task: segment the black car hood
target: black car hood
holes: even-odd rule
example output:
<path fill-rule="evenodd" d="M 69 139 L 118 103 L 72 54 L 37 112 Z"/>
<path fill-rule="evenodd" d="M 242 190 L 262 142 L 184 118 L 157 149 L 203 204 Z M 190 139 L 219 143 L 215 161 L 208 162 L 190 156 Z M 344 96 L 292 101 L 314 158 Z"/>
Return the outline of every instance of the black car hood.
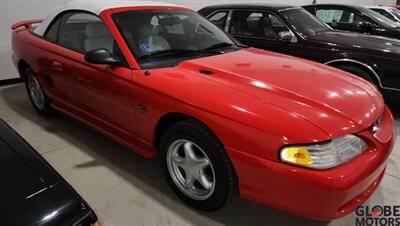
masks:
<path fill-rule="evenodd" d="M 0 194 L 1 199 L 0 206 L 0 212 L 1 212 L 20 202 L 41 191 L 45 189 L 46 186 L 42 179 L 35 173 L 31 169 L 10 147 L 4 140 L 0 138 L 0 185 Z"/>
<path fill-rule="evenodd" d="M 13 225 L 17 226 L 34 225 L 50 226 L 73 225 L 81 225 L 80 222 L 84 225 L 97 221 L 97 217 L 91 209 L 86 203 L 74 190 L 33 148 L 5 123 L 0 118 L 0 207 L 0 225 Z"/>
<path fill-rule="evenodd" d="M 400 54 L 400 40 L 384 37 L 379 36 L 362 34 L 347 32 L 332 31 L 330 32 L 323 32 L 316 35 L 311 36 L 307 37 L 311 40 L 328 44 L 333 47 L 338 46 L 356 48 L 360 48 L 360 51 L 367 50 L 382 51 L 380 52 L 393 53 Z"/>

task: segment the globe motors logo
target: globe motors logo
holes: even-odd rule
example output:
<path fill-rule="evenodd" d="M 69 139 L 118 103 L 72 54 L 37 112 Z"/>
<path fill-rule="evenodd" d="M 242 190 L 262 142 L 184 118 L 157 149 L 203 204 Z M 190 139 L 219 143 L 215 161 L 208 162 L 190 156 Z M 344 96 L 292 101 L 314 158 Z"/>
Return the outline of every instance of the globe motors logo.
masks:
<path fill-rule="evenodd" d="M 388 206 L 390 205 L 376 205 L 371 207 L 369 206 L 359 206 L 356 210 L 356 226 L 400 226 L 400 206 L 398 205 Z"/>

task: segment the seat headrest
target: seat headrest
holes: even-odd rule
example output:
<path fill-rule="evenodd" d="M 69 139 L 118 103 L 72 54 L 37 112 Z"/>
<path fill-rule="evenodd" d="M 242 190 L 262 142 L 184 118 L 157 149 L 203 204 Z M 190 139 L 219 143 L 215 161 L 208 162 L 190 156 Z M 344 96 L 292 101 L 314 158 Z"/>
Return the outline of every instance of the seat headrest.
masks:
<path fill-rule="evenodd" d="M 145 26 L 140 27 L 139 32 L 141 37 L 146 36 L 154 36 L 159 35 L 160 31 L 160 28 L 157 26 L 147 25 L 143 25 Z"/>
<path fill-rule="evenodd" d="M 101 23 L 88 23 L 86 27 L 86 36 L 89 37 L 98 37 L 111 36 L 110 32 L 107 28 L 105 24 Z"/>
<path fill-rule="evenodd" d="M 272 24 L 272 22 L 268 15 L 264 15 L 266 16 L 261 17 L 258 22 L 260 26 L 260 24 L 261 24 L 265 26 L 271 26 Z"/>

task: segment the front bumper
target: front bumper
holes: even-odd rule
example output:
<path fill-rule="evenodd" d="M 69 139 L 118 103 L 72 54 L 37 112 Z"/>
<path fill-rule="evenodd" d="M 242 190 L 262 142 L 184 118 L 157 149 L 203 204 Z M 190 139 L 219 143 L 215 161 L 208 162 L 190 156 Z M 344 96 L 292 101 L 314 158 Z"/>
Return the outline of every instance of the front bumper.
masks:
<path fill-rule="evenodd" d="M 393 147 L 395 140 L 394 120 L 389 110 L 386 106 L 380 128 L 374 135 L 370 129 L 356 134 L 368 142 L 369 148 L 363 153 L 347 163 L 327 170 L 314 170 L 272 161 L 247 154 L 241 151 L 226 147 L 229 155 L 235 167 L 238 177 L 241 196 L 259 203 L 308 218 L 322 220 L 329 220 L 341 217 L 352 212 L 370 197 L 378 186 L 384 175 L 388 157 Z"/>

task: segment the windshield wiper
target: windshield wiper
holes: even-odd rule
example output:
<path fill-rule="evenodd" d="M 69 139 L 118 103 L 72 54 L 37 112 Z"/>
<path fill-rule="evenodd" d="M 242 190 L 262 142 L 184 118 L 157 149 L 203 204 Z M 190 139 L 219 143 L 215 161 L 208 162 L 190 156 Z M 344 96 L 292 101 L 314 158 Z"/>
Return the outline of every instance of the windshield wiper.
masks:
<path fill-rule="evenodd" d="M 247 46 L 233 43 L 221 42 L 223 43 L 218 43 L 211 46 L 205 49 L 206 50 L 211 50 L 227 47 L 234 47 L 232 46 L 247 48 Z"/>
<path fill-rule="evenodd" d="M 169 49 L 167 50 L 162 50 L 153 52 L 139 57 L 139 59 L 145 59 L 153 57 L 160 57 L 178 55 L 182 54 L 195 53 L 202 53 L 215 54 L 219 54 L 224 53 L 220 51 L 216 51 L 209 49 L 202 49 L 198 50 L 188 49 Z"/>
<path fill-rule="evenodd" d="M 143 55 L 138 58 L 143 59 L 154 57 L 160 57 L 165 56 L 176 55 L 184 53 L 185 53 L 189 50 L 183 49 L 166 49 L 168 50 L 163 50 L 155 51 L 151 53 Z"/>
<path fill-rule="evenodd" d="M 221 54 L 225 52 L 216 50 L 221 48 L 228 47 L 238 47 L 245 48 L 249 47 L 245 45 L 232 43 L 222 42 L 223 43 L 218 43 L 211 46 L 205 49 L 197 49 L 199 50 L 191 49 L 173 49 L 161 50 L 140 56 L 139 59 L 145 59 L 155 57 L 160 57 L 178 55 L 182 54 L 195 53 L 219 54 Z"/>

